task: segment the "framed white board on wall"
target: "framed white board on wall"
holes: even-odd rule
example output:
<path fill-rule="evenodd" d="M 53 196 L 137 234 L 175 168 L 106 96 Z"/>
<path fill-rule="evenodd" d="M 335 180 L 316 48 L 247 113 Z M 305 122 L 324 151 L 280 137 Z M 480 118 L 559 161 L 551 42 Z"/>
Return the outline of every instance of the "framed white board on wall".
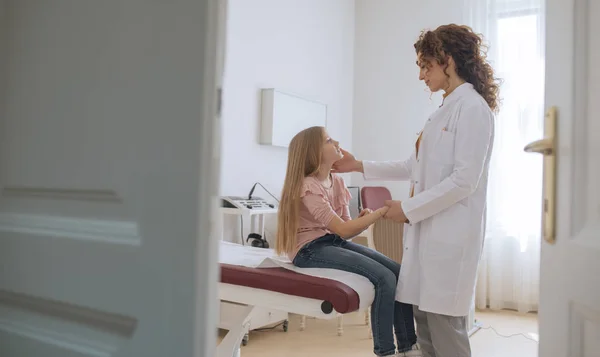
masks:
<path fill-rule="evenodd" d="M 309 127 L 316 126 L 321 126 L 326 127 L 327 121 L 327 105 L 316 101 L 307 99 L 294 94 L 287 93 L 273 88 L 262 89 L 261 98 L 261 105 L 262 111 L 260 144 L 281 147 L 288 147 L 291 140 L 298 132 Z"/>

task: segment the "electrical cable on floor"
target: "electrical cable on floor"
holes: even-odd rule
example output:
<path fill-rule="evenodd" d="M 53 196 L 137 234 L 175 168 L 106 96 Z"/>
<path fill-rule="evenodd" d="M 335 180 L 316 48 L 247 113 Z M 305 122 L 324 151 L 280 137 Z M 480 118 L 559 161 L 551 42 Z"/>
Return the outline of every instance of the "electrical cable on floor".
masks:
<path fill-rule="evenodd" d="M 499 333 L 496 329 L 491 326 L 486 327 L 480 326 L 479 327 L 480 329 L 485 330 L 491 329 L 495 334 L 501 337 L 506 338 L 510 338 L 518 336 L 521 336 L 536 343 L 538 343 L 538 341 L 528 336 L 523 333 L 518 333 L 510 335 L 504 335 Z"/>

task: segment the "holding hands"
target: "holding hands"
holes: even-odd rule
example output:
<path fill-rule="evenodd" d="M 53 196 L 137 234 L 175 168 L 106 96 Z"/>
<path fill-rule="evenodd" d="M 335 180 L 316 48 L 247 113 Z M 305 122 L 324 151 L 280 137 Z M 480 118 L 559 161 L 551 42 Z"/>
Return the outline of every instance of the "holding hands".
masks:
<path fill-rule="evenodd" d="M 405 215 L 401 205 L 401 201 L 386 200 L 385 205 L 374 212 L 370 209 L 364 209 L 359 213 L 359 218 L 371 213 L 375 213 L 379 215 L 379 218 L 384 218 L 393 220 L 399 222 L 406 222 L 407 218 Z"/>
<path fill-rule="evenodd" d="M 386 214 L 385 217 L 386 218 L 399 222 L 403 223 L 407 221 L 407 218 L 403 210 L 401 205 L 401 201 L 389 200 L 385 200 L 385 204 L 389 209 Z"/>
<path fill-rule="evenodd" d="M 358 217 L 359 217 L 359 218 L 364 216 L 373 212 L 372 210 L 367 208 L 368 209 L 363 209 L 360 213 Z"/>
<path fill-rule="evenodd" d="M 343 149 L 340 149 L 343 155 L 341 159 L 334 163 L 332 167 L 332 172 L 339 173 L 360 172 L 364 172 L 363 164 L 362 161 L 356 159 L 354 155 Z M 387 200 L 385 202 L 385 206 L 375 211 L 381 215 L 379 216 L 399 222 L 406 222 L 407 220 L 401 205 L 401 201 Z M 359 215 L 359 217 L 363 217 L 365 215 L 373 212 L 371 209 L 363 209 Z"/>
<path fill-rule="evenodd" d="M 380 218 L 385 217 L 386 213 L 388 212 L 390 208 L 388 206 L 384 206 L 374 211 L 373 211 L 370 209 L 364 209 L 360 212 L 359 217 L 359 218 L 369 214 L 374 213 L 378 215 L 379 217 Z"/>

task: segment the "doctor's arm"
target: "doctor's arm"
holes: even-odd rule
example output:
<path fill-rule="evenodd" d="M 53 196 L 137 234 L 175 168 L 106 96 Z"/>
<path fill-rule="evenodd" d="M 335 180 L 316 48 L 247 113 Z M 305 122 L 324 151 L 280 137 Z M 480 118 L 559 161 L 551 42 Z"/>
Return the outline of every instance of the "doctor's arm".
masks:
<path fill-rule="evenodd" d="M 364 161 L 358 160 L 350 153 L 342 149 L 344 157 L 333 165 L 333 172 L 341 173 L 354 172 L 358 172 L 363 173 L 364 180 L 373 180 L 377 179 L 384 180 L 406 180 L 410 179 L 412 168 L 412 161 L 414 158 L 415 152 L 408 160 L 402 161 L 383 161 L 379 162 L 375 161 Z"/>
<path fill-rule="evenodd" d="M 365 180 L 398 180 L 398 181 L 410 179 L 412 170 L 412 163 L 415 154 L 413 153 L 409 159 L 402 161 L 362 161 L 362 172 Z"/>
<path fill-rule="evenodd" d="M 463 108 L 457 123 L 454 143 L 454 165 L 452 173 L 436 185 L 402 202 L 402 209 L 410 223 L 415 223 L 430 217 L 471 195 L 477 188 L 483 172 L 492 140 L 493 122 L 493 117 L 487 108 L 480 105 L 475 105 Z"/>

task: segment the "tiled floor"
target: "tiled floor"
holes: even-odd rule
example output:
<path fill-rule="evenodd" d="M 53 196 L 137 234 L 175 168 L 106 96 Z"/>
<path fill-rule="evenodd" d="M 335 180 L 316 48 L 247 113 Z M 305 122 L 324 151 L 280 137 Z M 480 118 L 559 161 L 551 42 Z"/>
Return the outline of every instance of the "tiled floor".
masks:
<path fill-rule="evenodd" d="M 308 319 L 306 331 L 299 331 L 299 317 L 292 315 L 290 319 L 288 332 L 283 332 L 281 327 L 267 331 L 251 332 L 249 342 L 247 346 L 242 347 L 241 353 L 242 357 L 294 357 L 317 356 L 340 357 L 362 357 L 373 356 L 372 349 L 372 341 L 368 337 L 368 328 L 364 323 L 364 314 L 353 314 L 345 317 L 344 324 L 344 332 L 343 336 L 337 336 L 336 321 Z M 474 357 L 506 357 L 510 356 L 527 357 L 537 357 L 537 343 L 530 339 L 537 340 L 537 316 L 533 314 L 522 315 L 512 312 L 478 312 L 477 318 L 484 328 L 474 334 L 471 339 L 471 345 Z M 507 338 L 498 336 L 494 330 L 503 335 L 523 334 L 529 338 L 519 335 Z"/>

